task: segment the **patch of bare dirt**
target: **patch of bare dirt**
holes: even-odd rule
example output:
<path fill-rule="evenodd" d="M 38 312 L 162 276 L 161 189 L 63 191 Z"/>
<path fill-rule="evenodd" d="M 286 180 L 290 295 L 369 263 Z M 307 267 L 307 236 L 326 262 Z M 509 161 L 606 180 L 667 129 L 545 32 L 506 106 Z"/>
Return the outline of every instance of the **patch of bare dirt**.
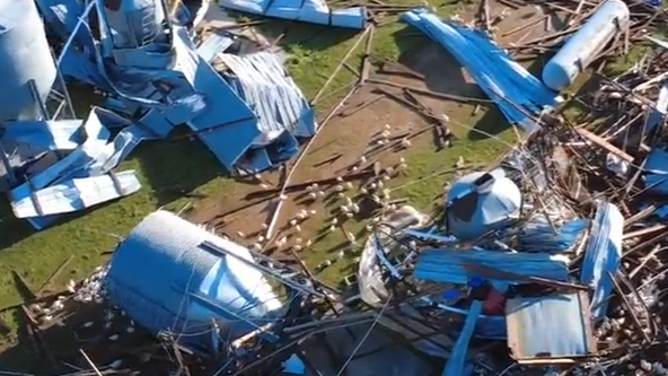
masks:
<path fill-rule="evenodd" d="M 395 86 L 379 84 L 367 84 L 343 106 L 342 111 L 346 116 L 335 116 L 325 127 L 292 177 L 291 183 L 307 182 L 350 174 L 352 166 L 360 164 L 360 159 L 374 148 L 374 139 L 388 127 L 392 136 L 407 134 L 426 127 L 428 122 L 415 110 L 378 92 L 378 88 L 402 96 L 401 85 L 438 93 L 485 99 L 484 94 L 463 69 L 443 48 L 433 43 L 420 43 L 386 69 L 374 73 L 371 78 L 392 82 Z M 198 205 L 190 215 L 190 220 L 201 223 L 209 223 L 239 241 L 249 245 L 264 239 L 264 224 L 268 223 L 274 208 L 275 201 L 269 199 L 253 205 L 257 200 L 247 199 L 247 194 L 278 188 L 280 173 L 262 174 L 262 181 L 251 185 L 237 183 L 224 195 L 206 200 Z M 284 233 L 289 239 L 285 246 L 315 242 L 325 234 L 336 206 L 332 204 L 336 184 L 332 184 L 326 191 L 326 197 L 310 200 L 305 192 L 290 193 L 284 202 L 277 228 L 290 228 Z M 496 35 L 500 44 L 518 43 L 527 38 L 535 38 L 545 33 L 544 14 L 539 8 L 528 6 L 508 11 L 508 15 L 496 25 Z M 440 99 L 435 95 L 420 95 L 420 102 L 435 114 L 446 114 L 451 118 L 469 124 L 475 105 L 459 101 Z M 383 166 L 396 165 L 402 152 L 384 152 L 377 156 L 368 157 L 367 164 L 377 159 Z M 414 140 L 412 148 L 434 148 L 431 132 L 427 132 Z M 298 229 L 287 225 L 302 210 L 308 211 L 309 219 L 302 221 Z M 500 14 L 507 6 L 492 1 L 491 14 Z M 344 194 L 353 197 L 359 192 L 359 182 Z M 461 16 L 465 19 L 471 19 L 478 9 L 470 9 Z M 243 232 L 244 240 L 234 235 L 238 232 Z M 519 26 L 529 24 L 523 28 L 516 30 Z M 265 197 L 275 198 L 274 194 Z"/>

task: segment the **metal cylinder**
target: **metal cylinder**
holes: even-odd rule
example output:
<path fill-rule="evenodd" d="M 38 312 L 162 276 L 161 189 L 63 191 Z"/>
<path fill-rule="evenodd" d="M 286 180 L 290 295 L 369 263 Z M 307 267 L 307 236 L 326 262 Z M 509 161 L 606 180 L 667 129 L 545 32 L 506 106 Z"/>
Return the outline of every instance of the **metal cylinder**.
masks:
<path fill-rule="evenodd" d="M 0 121 L 33 118 L 40 112 L 40 101 L 44 101 L 48 95 L 57 77 L 56 66 L 46 36 L 43 23 L 33 0 L 0 0 L 0 68 L 3 78 L 0 88 Z"/>
<path fill-rule="evenodd" d="M 542 76 L 544 83 L 554 90 L 560 91 L 573 84 L 578 74 L 588 66 L 596 56 L 616 34 L 625 31 L 630 19 L 630 11 L 624 2 L 620 0 L 607 0 L 595 13 L 562 47 L 548 62 L 543 69 Z"/>

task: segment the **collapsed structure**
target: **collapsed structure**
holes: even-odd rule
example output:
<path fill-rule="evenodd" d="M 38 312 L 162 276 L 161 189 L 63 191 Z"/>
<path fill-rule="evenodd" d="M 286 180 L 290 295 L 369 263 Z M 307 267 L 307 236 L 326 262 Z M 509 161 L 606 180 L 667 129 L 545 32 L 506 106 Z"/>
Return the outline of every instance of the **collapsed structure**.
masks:
<path fill-rule="evenodd" d="M 660 242 L 665 239 L 665 165 L 668 155 L 662 145 L 668 90 L 663 73 L 648 79 L 664 57 L 665 42 L 650 39 L 660 50 L 646 54 L 642 64 L 612 80 L 605 79 L 588 103 L 594 111 L 613 113 L 602 119 L 601 135 L 549 113 L 563 100 L 556 91 L 569 86 L 587 65 L 593 63 L 610 40 L 621 33 L 632 14 L 621 1 L 610 0 L 593 10 L 594 14 L 543 69 L 543 82 L 531 75 L 483 33 L 453 20 L 443 21 L 424 9 L 407 11 L 402 18 L 446 48 L 462 63 L 511 124 L 523 127 L 528 135 L 495 166 L 459 177 L 446 191 L 440 215 L 429 217 L 408 206 L 387 213 L 377 184 L 392 173 L 388 167 L 366 175 L 361 187 L 383 209 L 364 244 L 351 294 L 320 281 L 307 268 L 297 269 L 161 210 L 146 217 L 116 248 L 109 264 L 79 286 L 70 286 L 75 300 L 105 304 L 106 315 L 125 317 L 131 335 L 138 328 L 157 340 L 170 362 L 149 359 L 135 367 L 136 355 L 118 363 L 114 355 L 100 355 L 110 373 L 137 372 L 155 375 L 160 371 L 217 375 L 288 374 L 329 375 L 413 375 L 440 374 L 447 376 L 548 374 L 557 371 L 572 375 L 642 370 L 641 374 L 666 374 L 661 356 L 649 356 L 663 344 L 660 306 L 663 269 Z M 68 46 L 43 81 L 52 86 L 60 72 L 107 90 L 106 109 L 94 107 L 86 121 L 51 121 L 36 111 L 48 96 L 45 88 L 36 91 L 24 107 L 6 126 L 4 137 L 30 144 L 47 145 L 38 135 L 51 134 L 50 150 L 73 150 L 11 191 L 15 213 L 37 224 L 50 223 L 55 215 L 85 207 L 139 188 L 131 172 L 111 172 L 139 141 L 164 137 L 176 126 L 184 122 L 228 168 L 257 172 L 295 155 L 297 139 L 317 132 L 313 112 L 293 82 L 284 76 L 277 56 L 264 52 L 242 56 L 220 53 L 229 43 L 219 36 L 195 48 L 186 28 L 172 24 L 160 1 L 82 2 L 65 8 L 74 13 L 56 12 L 53 2 L 40 2 L 44 16 Z M 51 326 L 67 298 L 33 304 L 36 321 Z M 81 194 L 94 178 L 101 196 L 92 197 Z M 600 28 L 604 30 L 587 49 L 578 48 Z M 227 67 L 222 76 L 212 68 L 215 59 Z M 97 13 L 99 34 L 86 23 Z M 42 80 L 41 72 L 29 72 L 27 82 Z M 254 12 L 271 15 L 271 3 Z M 642 259 L 628 259 L 630 254 L 643 252 Z M 178 23 L 193 23 L 186 13 Z M 107 321 L 102 331 L 117 330 Z M 118 341 L 118 333 L 108 336 L 110 342 Z M 58 206 L 63 195 L 71 202 Z M 112 139 L 109 129 L 121 129 Z"/>

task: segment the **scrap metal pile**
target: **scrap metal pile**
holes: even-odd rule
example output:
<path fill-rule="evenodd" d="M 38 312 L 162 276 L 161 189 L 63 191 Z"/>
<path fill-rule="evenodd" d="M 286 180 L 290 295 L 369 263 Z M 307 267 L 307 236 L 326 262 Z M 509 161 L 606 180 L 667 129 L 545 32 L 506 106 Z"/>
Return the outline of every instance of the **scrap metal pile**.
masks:
<path fill-rule="evenodd" d="M 647 3 L 600 2 L 565 0 L 540 4 L 569 14 L 567 30 L 508 47 L 512 52 L 547 51 L 575 32 L 544 69 L 542 82 L 529 74 L 481 32 L 454 20 L 442 21 L 424 10 L 410 10 L 402 18 L 451 51 L 512 124 L 530 131 L 495 166 L 461 176 L 448 185 L 441 212 L 429 217 L 408 206 L 398 208 L 378 184 L 390 171 L 376 166 L 374 174 L 355 172 L 371 180 L 362 193 L 384 208 L 370 222 L 371 233 L 363 245 L 352 291 L 343 291 L 319 280 L 299 259 L 299 269 L 267 257 L 262 247 L 246 247 L 161 210 L 148 216 L 117 246 L 110 263 L 84 282 L 68 286 L 68 292 L 43 297 L 21 306 L 38 353 L 51 364 L 51 374 L 234 375 L 490 375 L 668 375 L 665 299 L 668 268 L 667 244 L 668 136 L 664 130 L 668 105 L 668 44 L 650 35 L 656 25 L 668 22 L 665 12 Z M 108 46 L 104 60 L 86 53 L 86 45 L 70 50 L 78 64 L 68 74 L 103 84 L 116 74 L 108 106 L 153 100 L 135 108 L 144 120 L 134 124 L 111 112 L 96 108 L 84 125 L 89 140 L 67 144 L 76 127 L 54 143 L 79 150 L 72 165 L 104 176 L 127 153 L 114 149 L 116 144 L 132 145 L 129 128 L 164 136 L 175 123 L 184 122 L 201 137 L 214 137 L 221 122 L 197 91 L 171 85 L 170 90 L 133 84 L 132 78 L 150 76 L 153 83 L 177 83 L 178 69 L 195 68 L 229 93 L 222 108 L 239 102 L 238 121 L 253 123 L 225 137 L 247 136 L 247 145 L 266 146 L 277 130 L 295 148 L 294 136 L 317 134 L 314 120 L 288 131 L 280 121 L 289 113 L 300 119 L 314 117 L 293 83 L 276 73 L 266 78 L 275 95 L 263 98 L 256 74 L 281 71 L 275 56 L 262 53 L 243 56 L 220 54 L 221 39 L 207 45 L 215 51 L 195 53 L 183 28 L 153 39 L 150 57 L 160 57 L 163 38 L 176 38 L 175 46 L 186 58 L 168 69 L 124 65 L 131 53 L 120 36 Z M 624 73 L 606 77 L 606 58 L 628 54 L 636 41 L 644 42 L 637 62 Z M 570 95 L 561 106 L 557 91 L 569 87 L 588 65 L 596 68 L 584 94 Z M 27 203 L 18 199 L 14 205 L 26 218 L 42 214 Z M 231 168 L 247 149 L 216 155 Z M 495 17 L 483 9 L 481 30 L 492 34 Z M 224 79 L 208 64 L 216 58 L 229 68 Z M 118 144 L 102 123 L 123 127 Z M 273 103 L 271 107 L 258 116 L 249 109 L 257 103 Z M 75 311 L 92 310 L 93 321 L 77 321 Z M 581 49 L 595 28 L 604 37 Z M 55 328 L 67 333 L 56 342 L 45 334 Z M 57 174 L 42 180 L 45 186 L 63 177 Z M 193 111 L 212 111 L 212 116 L 195 117 Z M 360 210 L 352 200 L 343 213 Z M 28 137 L 10 126 L 15 138 Z M 35 200 L 29 186 L 22 196 Z M 291 188 L 287 184 L 274 194 L 282 195 Z M 282 103 L 287 113 L 272 113 Z M 97 157 L 85 158 L 89 150 L 97 150 Z M 360 83 L 375 81 L 360 74 Z M 431 114 L 440 125 L 448 120 Z M 79 24 L 61 21 L 62 28 Z M 502 0 L 511 9 L 516 1 Z M 472 55 L 460 53 L 464 45 Z M 264 66 L 257 72 L 247 66 Z M 584 27 L 580 22 L 593 13 Z"/>

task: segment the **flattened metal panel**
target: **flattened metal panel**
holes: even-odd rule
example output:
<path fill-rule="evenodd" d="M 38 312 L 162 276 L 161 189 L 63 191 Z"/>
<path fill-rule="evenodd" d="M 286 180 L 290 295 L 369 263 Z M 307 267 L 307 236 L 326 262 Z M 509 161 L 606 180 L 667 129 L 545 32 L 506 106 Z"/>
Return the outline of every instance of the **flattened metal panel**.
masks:
<path fill-rule="evenodd" d="M 479 249 L 465 251 L 445 249 L 430 249 L 422 253 L 415 268 L 414 276 L 419 279 L 445 283 L 466 284 L 471 277 L 478 276 L 511 282 L 517 282 L 527 277 L 538 277 L 563 281 L 568 279 L 568 269 L 564 258 L 546 254 L 498 252 Z"/>
<path fill-rule="evenodd" d="M 508 300 L 506 306 L 506 316 L 508 336 L 508 346 L 511 350 L 512 357 L 517 360 L 535 363 L 551 363 L 557 358 L 567 358 L 588 356 L 596 352 L 596 345 L 591 332 L 592 323 L 588 313 L 589 307 L 589 301 L 585 293 L 566 294 L 535 297 L 524 297 Z"/>
<path fill-rule="evenodd" d="M 591 228 L 591 236 L 586 248 L 581 270 L 581 284 L 590 286 L 595 289 L 592 298 L 592 312 L 597 319 L 601 319 L 606 315 L 608 298 L 615 286 L 610 278 L 610 273 L 614 276 L 618 269 L 622 255 L 622 240 L 624 217 L 615 205 L 605 202 L 598 205 L 596 216 Z"/>
<path fill-rule="evenodd" d="M 22 218 L 46 216 L 77 211 L 105 202 L 129 195 L 138 191 L 141 186 L 133 170 L 118 173 L 114 177 L 106 175 L 70 180 L 33 192 L 30 195 L 15 199 L 11 204 L 14 213 L 17 218 Z"/>

